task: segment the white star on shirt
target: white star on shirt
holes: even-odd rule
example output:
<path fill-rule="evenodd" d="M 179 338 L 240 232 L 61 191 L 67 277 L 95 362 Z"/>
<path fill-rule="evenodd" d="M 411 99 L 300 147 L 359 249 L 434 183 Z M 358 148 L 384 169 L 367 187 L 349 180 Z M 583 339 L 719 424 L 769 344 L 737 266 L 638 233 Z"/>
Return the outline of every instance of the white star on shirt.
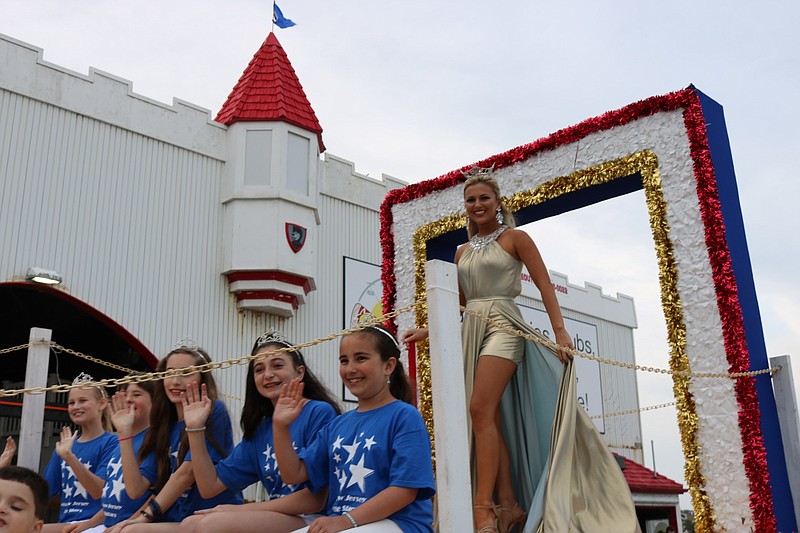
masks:
<path fill-rule="evenodd" d="M 365 456 L 362 455 L 358 463 L 358 464 L 350 464 L 350 471 L 352 475 L 347 487 L 357 484 L 362 493 L 365 491 L 365 478 L 371 475 L 375 471 L 363 466 Z"/>
<path fill-rule="evenodd" d="M 108 466 L 110 467 L 111 471 L 110 477 L 115 478 L 119 476 L 120 470 L 122 465 L 121 457 L 114 461 L 110 461 Z"/>
<path fill-rule="evenodd" d="M 340 475 L 338 479 L 340 486 L 340 490 L 344 489 L 345 488 L 345 484 L 347 480 L 347 477 L 344 471 L 340 471 Z"/>
<path fill-rule="evenodd" d="M 116 498 L 118 502 L 121 501 L 121 493 L 125 487 L 124 482 L 121 478 L 117 478 L 112 481 L 113 487 L 110 493 L 109 498 L 114 497 Z"/>
<path fill-rule="evenodd" d="M 336 453 L 333 456 L 334 461 L 338 464 L 341 460 L 341 458 L 340 454 Z"/>
<path fill-rule="evenodd" d="M 62 462 L 62 468 L 65 468 L 68 474 L 67 479 L 68 480 L 72 478 L 76 477 L 73 470 L 70 466 L 67 466 L 65 462 Z"/>
<path fill-rule="evenodd" d="M 63 489 L 62 491 L 65 496 L 65 499 L 70 498 L 72 497 L 74 487 L 70 485 L 66 485 Z"/>
<path fill-rule="evenodd" d="M 271 468 L 269 462 L 271 457 L 273 457 L 272 450 L 272 448 L 270 444 L 268 444 L 266 450 L 262 453 L 266 456 L 265 458 L 265 462 L 264 467 L 266 472 L 270 471 Z"/>
<path fill-rule="evenodd" d="M 85 499 L 89 499 L 88 493 L 84 486 L 78 481 L 76 481 L 75 484 L 75 493 L 74 493 L 76 497 L 80 495 L 81 496 Z"/>
<path fill-rule="evenodd" d="M 337 436 L 337 438 L 335 442 L 334 441 L 332 450 L 334 451 L 341 448 L 342 446 L 343 439 L 341 436 Z"/>
<path fill-rule="evenodd" d="M 374 435 L 365 440 L 364 446 L 367 450 L 371 450 L 371 447 L 377 443 L 374 439 Z"/>
<path fill-rule="evenodd" d="M 353 444 L 341 446 L 347 451 L 349 455 L 346 463 L 351 462 L 355 455 L 361 443 L 358 441 L 356 436 L 354 436 Z"/>

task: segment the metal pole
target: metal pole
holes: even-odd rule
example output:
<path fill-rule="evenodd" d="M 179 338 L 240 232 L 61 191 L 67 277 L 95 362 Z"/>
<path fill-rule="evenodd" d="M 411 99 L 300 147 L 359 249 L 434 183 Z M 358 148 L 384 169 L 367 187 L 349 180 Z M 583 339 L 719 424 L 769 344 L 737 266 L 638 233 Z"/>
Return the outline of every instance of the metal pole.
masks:
<path fill-rule="evenodd" d="M 17 464 L 39 472 L 43 429 L 45 394 L 24 394 L 23 401 Z M 46 344 L 34 344 L 28 348 L 28 352 L 25 379 L 25 388 L 40 387 L 46 387 L 50 347 Z M 31 328 L 29 339 L 31 343 L 51 340 L 52 330 L 40 328 Z"/>
<path fill-rule="evenodd" d="M 655 457 L 654 445 L 654 441 L 652 439 L 651 442 L 651 450 L 653 463 L 653 467 L 654 477 L 658 476 L 657 475 Z"/>

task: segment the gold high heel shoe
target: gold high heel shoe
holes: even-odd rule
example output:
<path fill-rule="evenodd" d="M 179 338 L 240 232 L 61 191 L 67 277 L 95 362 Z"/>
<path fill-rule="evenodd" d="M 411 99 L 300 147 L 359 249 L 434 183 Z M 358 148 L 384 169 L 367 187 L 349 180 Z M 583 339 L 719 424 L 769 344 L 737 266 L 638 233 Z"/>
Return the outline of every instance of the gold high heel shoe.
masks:
<path fill-rule="evenodd" d="M 476 533 L 500 533 L 498 520 L 497 515 L 498 511 L 498 507 L 494 504 L 490 505 L 473 505 L 473 509 L 490 509 L 494 515 L 494 520 L 492 525 L 485 526 L 477 530 L 476 529 Z"/>
<path fill-rule="evenodd" d="M 523 525 L 527 517 L 527 513 L 522 510 L 516 502 L 513 508 L 505 508 L 497 505 L 495 511 L 498 515 L 503 512 L 511 513 L 512 521 L 508 523 L 507 527 L 505 529 L 501 528 L 501 524 L 498 519 L 498 533 L 509 533 L 518 525 Z M 516 509 L 520 509 L 521 514 L 514 518 L 514 513 Z"/>

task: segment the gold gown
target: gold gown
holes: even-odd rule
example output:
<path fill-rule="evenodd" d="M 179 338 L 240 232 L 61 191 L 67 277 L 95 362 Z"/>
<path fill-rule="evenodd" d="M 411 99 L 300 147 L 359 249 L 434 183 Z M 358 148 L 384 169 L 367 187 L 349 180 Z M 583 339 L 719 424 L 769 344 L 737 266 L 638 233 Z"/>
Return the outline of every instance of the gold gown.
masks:
<path fill-rule="evenodd" d="M 464 313 L 462 330 L 467 398 L 471 397 L 477 358 L 483 353 L 514 360 L 519 366 L 504 394 L 501 406 L 504 433 L 509 449 L 515 493 L 521 506 L 529 512 L 524 529 L 525 533 L 635 533 L 640 531 L 630 491 L 619 466 L 589 418 L 577 402 L 574 364 L 562 365 L 553 352 L 530 340 L 520 341 L 489 326 L 480 319 Z M 458 262 L 458 280 L 469 309 L 531 334 L 537 334 L 524 320 L 513 299 L 521 293 L 521 263 L 513 258 L 496 241 L 477 251 L 467 245 Z"/>

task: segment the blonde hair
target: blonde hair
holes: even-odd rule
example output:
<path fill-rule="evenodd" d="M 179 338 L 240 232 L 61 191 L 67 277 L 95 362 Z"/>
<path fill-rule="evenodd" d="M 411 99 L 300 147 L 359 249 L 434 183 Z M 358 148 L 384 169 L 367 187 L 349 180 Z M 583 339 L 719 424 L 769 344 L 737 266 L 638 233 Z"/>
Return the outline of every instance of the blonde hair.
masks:
<path fill-rule="evenodd" d="M 510 228 L 516 228 L 516 223 L 513 214 L 504 201 L 501 195 L 499 184 L 490 169 L 481 169 L 475 167 L 470 172 L 463 174 L 467 177 L 463 189 L 464 193 L 470 186 L 482 183 L 488 185 L 493 191 L 500 204 L 499 205 L 502 214 L 503 224 Z M 478 233 L 477 224 L 468 218 L 467 223 L 467 227 L 468 237 L 471 238 Z"/>

